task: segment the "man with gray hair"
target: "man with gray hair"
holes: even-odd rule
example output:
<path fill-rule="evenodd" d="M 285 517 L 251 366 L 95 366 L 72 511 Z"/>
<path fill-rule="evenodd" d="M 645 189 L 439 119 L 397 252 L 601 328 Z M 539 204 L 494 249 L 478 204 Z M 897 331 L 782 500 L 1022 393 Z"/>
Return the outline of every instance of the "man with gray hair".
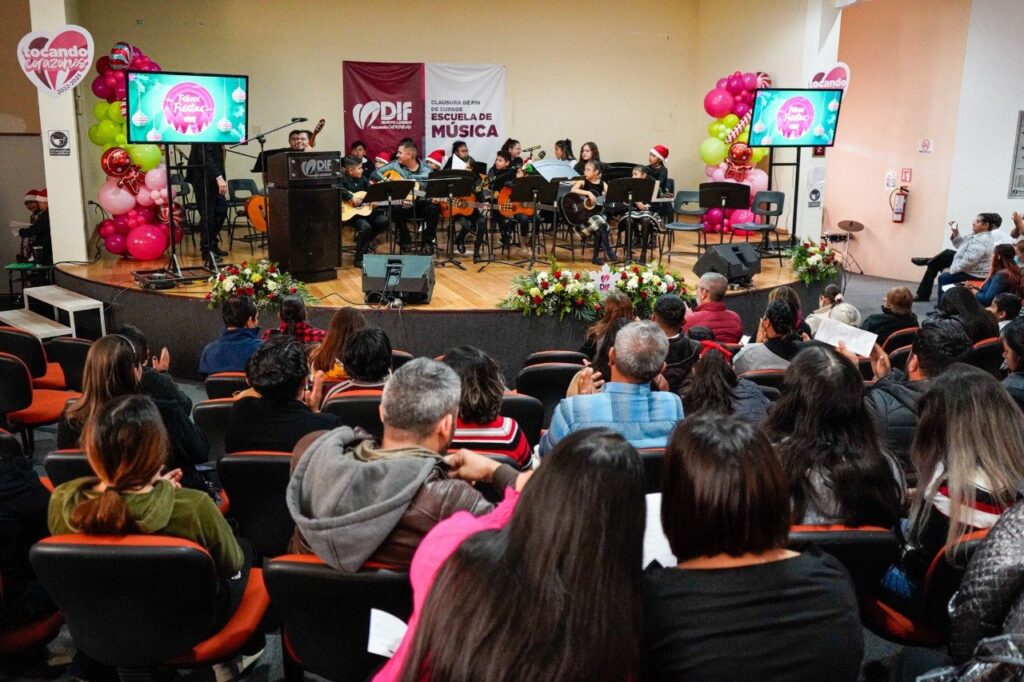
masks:
<path fill-rule="evenodd" d="M 664 369 L 669 347 L 668 339 L 656 323 L 649 321 L 629 323 L 616 334 L 614 346 L 609 352 L 610 380 L 597 389 L 591 381 L 581 382 L 579 394 L 562 400 L 554 410 L 550 425 L 539 445 L 539 452 L 542 457 L 552 450 L 558 441 L 575 431 L 592 427 L 607 427 L 622 434 L 635 447 L 664 447 L 673 428 L 683 417 L 683 408 L 679 396 L 669 391 L 652 391 L 649 384 Z"/>
<path fill-rule="evenodd" d="M 519 471 L 466 451 L 444 457 L 452 438 L 459 406 L 461 387 L 458 375 L 448 365 L 425 358 L 416 358 L 395 371 L 384 387 L 379 411 L 384 428 L 380 445 L 347 426 L 311 434 L 298 442 L 293 453 L 292 472 L 285 500 L 297 528 L 290 547 L 293 552 L 314 554 L 339 571 L 356 572 L 367 563 L 406 571 L 422 537 L 437 523 L 461 509 L 480 516 L 493 508 L 467 480 L 489 482 L 500 491 L 515 484 Z"/>
<path fill-rule="evenodd" d="M 724 300 L 728 285 L 728 279 L 719 273 L 707 272 L 698 281 L 696 292 L 698 307 L 686 315 L 683 330 L 687 331 L 693 327 L 706 327 L 712 330 L 718 343 L 738 343 L 743 334 L 742 322 L 738 314 L 725 308 Z"/>

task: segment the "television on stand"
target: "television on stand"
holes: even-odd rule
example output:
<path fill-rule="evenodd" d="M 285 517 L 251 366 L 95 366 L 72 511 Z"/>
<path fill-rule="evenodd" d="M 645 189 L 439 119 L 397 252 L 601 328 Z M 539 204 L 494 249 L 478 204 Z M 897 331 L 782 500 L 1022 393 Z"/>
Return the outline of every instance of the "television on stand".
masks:
<path fill-rule="evenodd" d="M 843 92 L 841 89 L 758 89 L 755 93 L 751 114 L 749 145 L 753 147 L 830 147 L 834 145 Z"/>
<path fill-rule="evenodd" d="M 249 91 L 248 75 L 203 74 L 163 71 L 129 71 L 127 73 L 127 99 L 125 116 L 127 121 L 127 138 L 129 144 L 192 144 L 196 143 L 225 144 L 243 143 L 247 140 Z"/>

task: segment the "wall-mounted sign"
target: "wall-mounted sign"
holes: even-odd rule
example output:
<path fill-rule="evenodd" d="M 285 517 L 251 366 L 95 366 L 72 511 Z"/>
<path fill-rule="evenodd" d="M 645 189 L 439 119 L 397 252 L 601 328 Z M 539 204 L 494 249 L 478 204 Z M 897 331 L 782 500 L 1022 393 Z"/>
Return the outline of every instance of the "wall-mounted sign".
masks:
<path fill-rule="evenodd" d="M 850 68 L 845 62 L 838 62 L 827 70 L 818 72 L 811 77 L 808 82 L 808 87 L 814 89 L 842 89 L 845 94 L 848 89 L 850 81 Z"/>
<path fill-rule="evenodd" d="M 17 53 L 18 62 L 26 76 L 42 91 L 55 99 L 76 87 L 88 74 L 92 64 L 93 54 L 93 40 L 91 34 L 84 28 L 74 25 L 65 25 L 54 32 L 36 31 L 26 34 L 18 44 Z"/>
<path fill-rule="evenodd" d="M 1020 111 L 1018 117 L 1017 132 L 1015 142 L 1013 164 L 1011 171 L 1010 186 L 1008 196 L 1010 198 L 1024 198 L 1024 111 Z"/>

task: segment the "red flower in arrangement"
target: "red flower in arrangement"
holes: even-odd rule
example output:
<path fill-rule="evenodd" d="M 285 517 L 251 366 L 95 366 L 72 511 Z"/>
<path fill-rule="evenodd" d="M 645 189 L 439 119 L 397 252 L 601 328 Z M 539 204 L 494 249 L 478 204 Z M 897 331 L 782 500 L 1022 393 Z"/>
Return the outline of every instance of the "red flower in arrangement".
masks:
<path fill-rule="evenodd" d="M 519 296 L 523 296 L 525 293 L 524 289 L 520 288 L 521 289 L 518 289 L 517 293 Z"/>
<path fill-rule="evenodd" d="M 272 265 L 268 267 L 267 271 L 269 274 L 273 274 L 277 272 L 277 268 Z"/>
<path fill-rule="evenodd" d="M 641 272 L 639 266 L 634 266 L 633 269 L 632 269 L 635 274 L 639 275 Z"/>
<path fill-rule="evenodd" d="M 628 280 L 628 273 L 625 271 L 624 270 L 621 274 L 621 278 L 623 281 Z"/>
<path fill-rule="evenodd" d="M 560 279 L 561 277 L 561 271 L 556 271 L 552 273 L 552 276 L 556 279 Z"/>
<path fill-rule="evenodd" d="M 538 305 L 542 303 L 543 299 L 541 296 L 537 296 L 532 299 L 534 304 Z"/>
<path fill-rule="evenodd" d="M 271 293 L 269 293 L 268 296 L 268 300 L 272 300 L 276 298 L 275 294 Z"/>
<path fill-rule="evenodd" d="M 227 278 L 226 277 L 223 273 L 218 276 L 218 281 L 223 281 Z"/>
<path fill-rule="evenodd" d="M 648 298 L 648 292 L 646 291 L 641 291 L 640 294 L 639 293 L 641 299 L 644 299 Z"/>
<path fill-rule="evenodd" d="M 289 289 L 289 293 L 293 294 L 296 293 L 297 289 L 294 287 L 290 287 Z"/>
<path fill-rule="evenodd" d="M 574 273 L 573 278 L 578 281 L 581 277 L 580 273 Z"/>
<path fill-rule="evenodd" d="M 584 304 L 584 300 L 580 298 L 577 298 L 575 301 L 575 305 L 578 307 L 583 305 Z"/>
<path fill-rule="evenodd" d="M 595 303 L 594 306 L 595 311 L 600 311 L 602 308 L 601 304 L 599 303 Z"/>
<path fill-rule="evenodd" d="M 544 280 L 539 283 L 540 288 L 544 290 L 548 289 L 550 285 L 548 280 Z"/>
<path fill-rule="evenodd" d="M 212 292 L 207 292 L 204 299 L 208 301 L 212 299 Z"/>
<path fill-rule="evenodd" d="M 254 288 L 252 287 L 247 287 L 246 290 L 246 295 L 251 297 L 254 293 Z"/>
<path fill-rule="evenodd" d="M 675 284 L 670 282 L 666 284 L 666 289 L 668 292 L 672 292 L 675 288 Z"/>
<path fill-rule="evenodd" d="M 241 267 L 243 268 L 247 267 L 247 261 L 243 260 L 241 263 Z"/>

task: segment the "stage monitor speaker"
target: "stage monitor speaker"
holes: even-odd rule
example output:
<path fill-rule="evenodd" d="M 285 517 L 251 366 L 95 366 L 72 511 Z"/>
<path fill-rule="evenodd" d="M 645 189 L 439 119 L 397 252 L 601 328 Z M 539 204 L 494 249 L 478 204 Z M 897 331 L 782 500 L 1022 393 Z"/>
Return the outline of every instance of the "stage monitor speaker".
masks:
<path fill-rule="evenodd" d="M 431 301 L 435 280 L 433 259 L 429 256 L 401 255 L 365 255 L 363 259 L 362 288 L 365 303 L 388 303 L 396 299 L 409 304 L 427 304 Z"/>
<path fill-rule="evenodd" d="M 698 260 L 694 266 L 694 272 L 699 277 L 708 272 L 713 272 L 724 275 L 730 282 L 749 282 L 753 275 L 761 272 L 761 257 L 751 244 L 745 242 L 733 244 L 723 244 L 710 246 Z"/>

